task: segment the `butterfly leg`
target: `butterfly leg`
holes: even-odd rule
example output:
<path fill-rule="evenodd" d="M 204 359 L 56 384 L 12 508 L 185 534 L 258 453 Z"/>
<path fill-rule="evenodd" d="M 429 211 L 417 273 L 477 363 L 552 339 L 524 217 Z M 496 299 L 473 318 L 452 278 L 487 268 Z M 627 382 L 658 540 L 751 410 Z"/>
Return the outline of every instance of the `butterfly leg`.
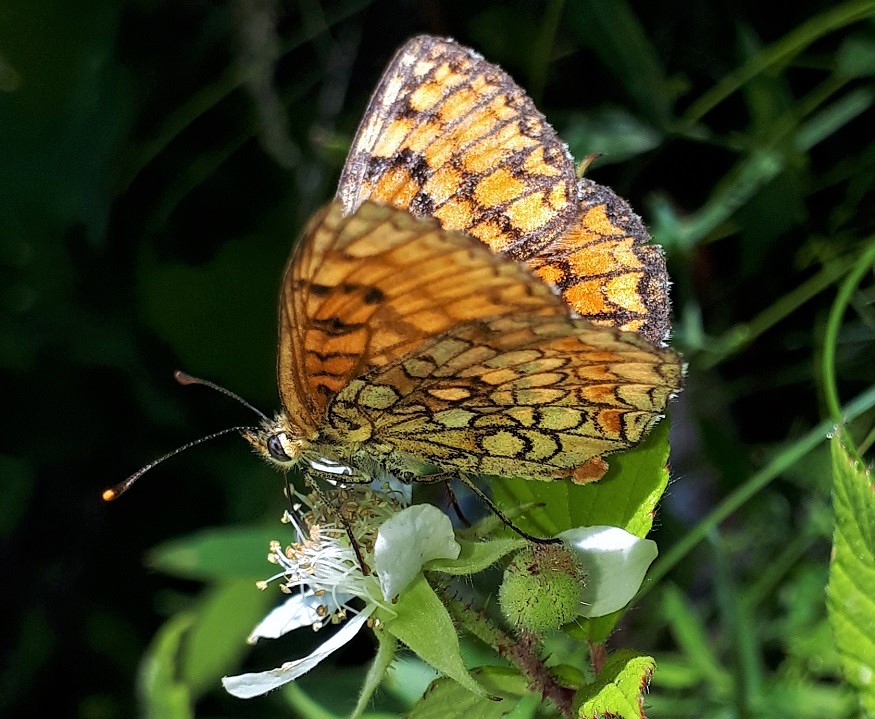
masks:
<path fill-rule="evenodd" d="M 447 479 L 445 482 L 445 488 L 449 501 L 451 507 L 452 507 L 460 521 L 467 527 L 471 527 L 471 522 L 467 519 L 462 510 L 455 493 L 453 490 L 451 480 Z"/>
<path fill-rule="evenodd" d="M 518 534 L 529 541 L 540 544 L 561 544 L 563 540 L 556 538 L 549 538 L 537 537 L 528 533 L 515 525 L 495 504 L 466 474 L 460 473 L 459 478 L 482 501 L 487 505 L 487 506 L 499 519 L 503 523 Z"/>

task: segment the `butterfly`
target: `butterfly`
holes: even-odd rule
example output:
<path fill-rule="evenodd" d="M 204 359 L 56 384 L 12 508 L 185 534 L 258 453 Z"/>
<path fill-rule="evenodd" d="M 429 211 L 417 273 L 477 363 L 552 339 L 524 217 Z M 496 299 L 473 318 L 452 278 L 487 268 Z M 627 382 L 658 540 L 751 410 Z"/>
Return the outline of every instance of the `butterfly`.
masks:
<path fill-rule="evenodd" d="M 383 467 L 403 479 L 426 480 L 467 473 L 590 482 L 608 469 L 602 456 L 634 446 L 660 417 L 681 383 L 682 365 L 677 353 L 661 345 L 668 329 L 668 280 L 662 255 L 628 205 L 607 188 L 577 178 L 569 152 L 523 91 L 497 66 L 450 40 L 421 35 L 408 41 L 387 67 L 360 125 L 341 176 L 335 201 L 314 216 L 285 269 L 279 308 L 278 384 L 284 411 L 244 435 L 262 456 L 283 467 L 300 465 L 352 481 L 369 481 Z"/>
<path fill-rule="evenodd" d="M 660 248 L 651 244 L 641 219 L 611 189 L 577 177 L 572 157 L 531 101 L 504 71 L 451 40 L 419 35 L 406 43 L 390 62 L 368 106 L 345 163 L 335 200 L 313 216 L 286 265 L 280 297 L 277 375 L 283 410 L 271 419 L 230 390 L 178 371 L 181 384 L 203 384 L 238 400 L 262 418 L 259 427 L 231 427 L 190 442 L 152 462 L 101 495 L 106 502 L 116 499 L 153 467 L 195 445 L 238 431 L 262 457 L 284 469 L 296 467 L 346 483 L 366 482 L 390 472 L 403 481 L 438 481 L 458 476 L 504 521 L 525 537 L 545 542 L 516 528 L 468 477 L 469 473 L 585 483 L 599 479 L 608 470 L 603 456 L 635 446 L 662 416 L 670 399 L 680 390 L 684 367 L 678 355 L 664 344 L 669 328 L 668 277 Z"/>
<path fill-rule="evenodd" d="M 681 366 L 673 350 L 655 347 L 636 334 L 600 327 L 573 315 L 563 299 L 522 265 L 498 254 L 467 234 L 444 230 L 436 220 L 415 218 L 410 213 L 366 200 L 350 215 L 337 200 L 315 215 L 287 265 L 281 296 L 278 377 L 284 411 L 258 429 L 243 434 L 260 453 L 283 468 L 301 464 L 317 471 L 343 475 L 345 481 L 370 481 L 380 466 L 403 478 L 424 480 L 457 472 L 514 476 L 546 480 L 565 477 L 584 482 L 604 473 L 602 456 L 635 445 L 659 416 L 680 384 Z"/>

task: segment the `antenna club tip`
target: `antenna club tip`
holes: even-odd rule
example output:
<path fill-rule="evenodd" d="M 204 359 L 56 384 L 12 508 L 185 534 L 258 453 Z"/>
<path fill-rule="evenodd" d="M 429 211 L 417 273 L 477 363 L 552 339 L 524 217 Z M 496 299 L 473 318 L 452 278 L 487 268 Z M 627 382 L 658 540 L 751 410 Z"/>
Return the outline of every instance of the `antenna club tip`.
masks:
<path fill-rule="evenodd" d="M 117 498 L 119 494 L 116 490 L 112 489 L 107 489 L 101 494 L 101 498 L 106 502 L 109 502 Z"/>
<path fill-rule="evenodd" d="M 180 370 L 177 370 L 174 372 L 174 376 L 177 382 L 184 385 L 192 384 L 194 379 L 192 376 Z"/>

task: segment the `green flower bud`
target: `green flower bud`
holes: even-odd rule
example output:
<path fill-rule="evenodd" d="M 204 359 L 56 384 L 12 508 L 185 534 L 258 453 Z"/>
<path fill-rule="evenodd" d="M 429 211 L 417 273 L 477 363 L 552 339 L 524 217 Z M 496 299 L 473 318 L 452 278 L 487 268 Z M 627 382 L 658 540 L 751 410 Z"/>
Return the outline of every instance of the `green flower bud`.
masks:
<path fill-rule="evenodd" d="M 501 608 L 508 621 L 518 629 L 538 633 L 558 628 L 577 616 L 580 603 L 580 594 L 583 575 L 571 552 L 564 545 L 551 545 L 533 544 L 517 553 L 506 570 L 498 594 Z"/>

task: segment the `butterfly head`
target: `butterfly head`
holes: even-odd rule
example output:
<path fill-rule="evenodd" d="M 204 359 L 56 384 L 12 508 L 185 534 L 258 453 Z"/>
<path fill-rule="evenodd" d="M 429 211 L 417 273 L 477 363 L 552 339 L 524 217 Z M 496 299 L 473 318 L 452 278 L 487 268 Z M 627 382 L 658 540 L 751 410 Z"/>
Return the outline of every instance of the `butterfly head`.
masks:
<path fill-rule="evenodd" d="M 307 443 L 300 431 L 292 425 L 284 414 L 277 414 L 273 420 L 264 420 L 259 428 L 245 430 L 241 432 L 243 436 L 253 447 L 257 452 L 269 462 L 282 468 L 287 469 L 297 464 Z"/>

